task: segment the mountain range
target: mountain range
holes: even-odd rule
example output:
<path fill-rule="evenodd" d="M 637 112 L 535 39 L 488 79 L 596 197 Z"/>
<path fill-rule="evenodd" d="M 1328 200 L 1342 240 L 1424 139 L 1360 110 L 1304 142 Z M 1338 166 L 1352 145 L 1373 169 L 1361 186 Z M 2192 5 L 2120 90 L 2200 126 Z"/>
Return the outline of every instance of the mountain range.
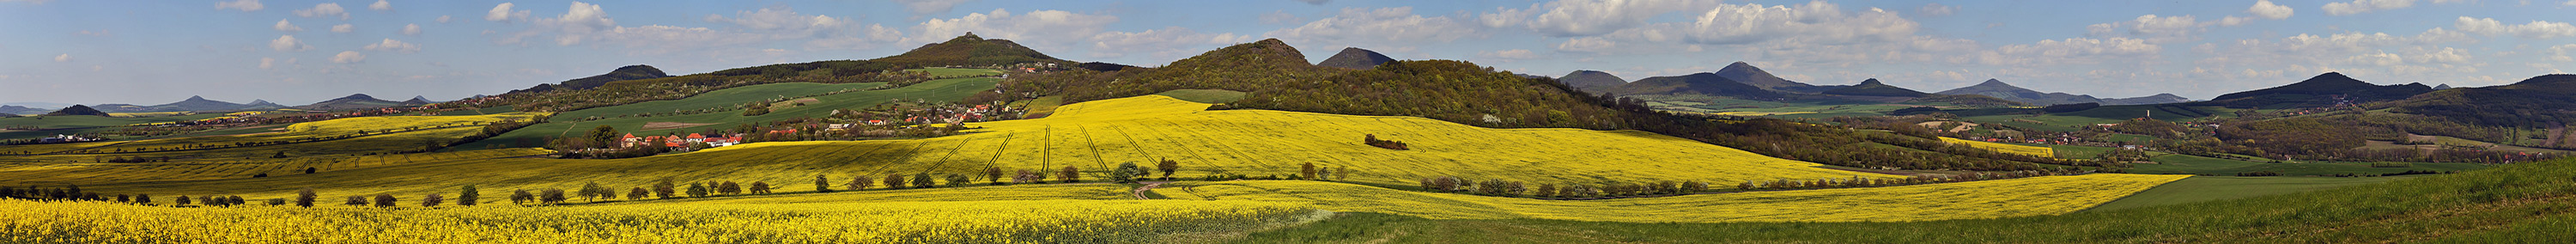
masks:
<path fill-rule="evenodd" d="M 1320 66 L 1356 69 L 1369 69 L 1381 64 L 1394 60 L 1394 59 L 1376 52 L 1355 47 L 1347 47 L 1334 55 L 1316 64 Z"/>
<path fill-rule="evenodd" d="M 1713 73 L 1718 76 L 1743 84 L 1768 90 L 1801 93 L 1817 93 L 1839 87 L 1820 87 L 1808 84 L 1792 81 L 1778 77 L 1748 63 L 1739 61 L 1731 64 Z"/>
<path fill-rule="evenodd" d="M 2095 103 L 2103 105 L 2125 105 L 2156 104 L 2189 102 L 2189 99 L 2168 93 L 2144 97 L 2103 99 L 2087 95 L 2081 95 L 2058 92 L 2041 92 L 2011 85 L 1996 79 L 1990 79 L 1980 84 L 1938 92 L 1935 94 L 1952 95 L 1981 95 L 2036 105 L 2074 104 L 2083 103 Z"/>

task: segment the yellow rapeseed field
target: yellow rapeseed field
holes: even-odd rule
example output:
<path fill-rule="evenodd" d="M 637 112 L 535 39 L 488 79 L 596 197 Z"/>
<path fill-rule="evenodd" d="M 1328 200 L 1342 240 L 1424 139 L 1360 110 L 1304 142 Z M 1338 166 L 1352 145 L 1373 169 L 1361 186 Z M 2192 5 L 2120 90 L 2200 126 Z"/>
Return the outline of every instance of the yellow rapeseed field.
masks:
<path fill-rule="evenodd" d="M 512 148 L 505 149 L 413 154 L 359 155 L 336 155 L 281 158 L 211 159 L 177 160 L 169 162 L 109 163 L 11 162 L 0 159 L 0 185 L 22 186 L 27 185 L 57 186 L 68 184 L 94 185 L 98 184 L 155 181 L 174 181 L 220 179 L 246 179 L 262 174 L 278 177 L 303 174 L 303 170 L 309 168 L 324 172 L 361 168 L 502 158 L 547 155 L 554 151 L 537 148 Z M 284 192 L 263 192 L 277 195 Z"/>
<path fill-rule="evenodd" d="M 1595 221 L 1648 222 L 1875 222 L 1997 218 L 2063 214 L 2085 209 L 2188 176 L 2182 175 L 2093 174 L 1886 187 L 1733 193 L 1603 200 L 1546 200 L 1403 191 L 1339 183 L 1307 181 L 1251 181 L 1193 182 L 1156 191 L 1176 199 L 1237 200 L 1310 203 L 1330 211 L 1391 213 L 1438 219 L 1505 219 L 1528 218 Z"/>
<path fill-rule="evenodd" d="M 2056 155 L 2053 148 L 2047 147 L 2028 146 L 1988 142 L 1961 139 L 1946 137 L 1939 138 L 1943 143 L 1964 144 L 1976 148 L 1990 150 L 1998 152 L 2054 158 Z"/>
<path fill-rule="evenodd" d="M 1244 201 L 1068 200 L 935 202 L 855 202 L 776 204 L 681 203 L 539 207 L 495 206 L 420 208 L 415 205 L 388 209 L 344 206 L 318 206 L 310 209 L 287 206 L 177 208 L 92 202 L 39 202 L 0 199 L 0 229 L 0 243 L 948 243 L 1131 243 L 1164 241 L 1214 233 L 1219 235 L 1313 219 L 1323 213 L 1300 204 Z"/>

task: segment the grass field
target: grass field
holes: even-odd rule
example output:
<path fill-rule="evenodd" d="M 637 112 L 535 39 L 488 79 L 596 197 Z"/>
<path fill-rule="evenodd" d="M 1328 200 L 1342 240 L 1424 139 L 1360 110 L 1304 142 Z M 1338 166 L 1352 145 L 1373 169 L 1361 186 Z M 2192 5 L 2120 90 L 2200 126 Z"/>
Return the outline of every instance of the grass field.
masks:
<path fill-rule="evenodd" d="M 2112 174 L 2094 174 L 1887 187 L 1735 193 L 1605 200 L 1564 201 L 1402 191 L 1338 183 L 1303 181 L 1258 181 L 1190 182 L 1183 191 L 1161 191 L 1165 195 L 1180 199 L 1215 200 L 1247 200 L 1265 202 L 1306 202 L 1331 211 L 1388 213 L 1435 219 L 1544 219 L 1631 222 L 1875 222 L 1997 218 L 2061 214 L 2081 210 L 2187 176 Z"/>
<path fill-rule="evenodd" d="M 2288 176 L 2331 176 L 2339 174 L 2365 174 L 2374 175 L 2415 170 L 2446 171 L 2465 171 L 2490 167 L 2489 165 L 2470 163 L 2425 163 L 2421 162 L 2409 163 L 2409 167 L 2387 168 L 2373 168 L 2369 162 L 2306 162 L 2284 163 L 2263 163 L 2177 154 L 2150 157 L 2157 164 L 2135 164 L 2129 173 L 2162 174 L 2188 174 L 2233 176 L 2239 173 L 2262 171 L 2269 171 Z"/>
<path fill-rule="evenodd" d="M 943 78 L 974 77 L 1000 75 L 1004 73 L 1002 71 L 990 69 L 962 68 L 954 68 L 933 67 L 927 68 L 904 70 L 907 72 L 921 72 L 926 73 L 934 77 Z"/>
<path fill-rule="evenodd" d="M 2103 211 L 2245 198 L 2322 190 L 2420 177 L 2416 176 L 2369 177 L 2245 177 L 2223 176 L 2198 176 L 2172 182 L 2107 203 L 2085 211 Z"/>
<path fill-rule="evenodd" d="M 1252 234 L 1240 243 L 1849 243 L 2441 243 L 2542 243 L 2576 239 L 2576 208 L 2576 160 L 2559 160 L 2501 167 L 2460 174 L 2407 178 L 2374 185 L 2216 201 L 2032 217 L 1892 223 L 1639 223 L 1525 219 L 1501 220 L 1469 219 L 1433 219 L 1394 214 L 1352 213 L 1317 223 Z"/>
<path fill-rule="evenodd" d="M 2053 147 L 2044 147 L 1977 141 L 1945 137 L 1938 138 L 1944 143 L 1961 144 L 1965 144 L 1971 147 L 2006 153 L 2046 157 L 2060 157 Z"/>
<path fill-rule="evenodd" d="M 667 116 L 614 118 L 591 121 L 579 121 L 579 119 L 594 116 L 607 117 L 628 114 L 736 106 L 752 101 L 777 98 L 798 94 L 821 94 L 844 89 L 874 87 L 876 83 L 848 84 L 783 83 L 741 87 L 715 91 L 681 100 L 656 101 L 572 111 L 558 114 L 551 122 L 530 126 L 482 141 L 454 147 L 449 150 L 471 150 L 510 147 L 540 147 L 547 138 L 577 136 L 601 125 L 611 126 L 620 131 L 640 136 L 696 133 L 715 128 L 730 129 L 744 123 L 758 123 L 800 118 L 819 118 L 829 116 L 833 109 L 854 109 L 874 106 L 894 99 L 938 101 L 955 101 L 978 92 L 990 90 L 1001 79 L 977 77 L 934 80 L 900 88 L 851 92 L 814 97 L 819 102 L 793 108 L 779 109 L 760 116 L 744 116 L 738 111 Z M 705 125 L 677 129 L 643 130 L 644 125 L 653 122 L 692 123 Z"/>

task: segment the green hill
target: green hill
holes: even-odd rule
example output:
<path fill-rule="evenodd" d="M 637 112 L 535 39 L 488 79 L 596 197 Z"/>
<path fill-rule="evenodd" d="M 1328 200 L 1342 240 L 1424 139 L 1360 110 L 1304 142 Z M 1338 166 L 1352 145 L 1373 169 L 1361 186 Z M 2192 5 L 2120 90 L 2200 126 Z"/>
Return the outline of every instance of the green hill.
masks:
<path fill-rule="evenodd" d="M 46 116 L 96 116 L 105 117 L 112 116 L 107 113 L 82 105 L 74 105 L 52 112 L 44 114 Z"/>
<path fill-rule="evenodd" d="M 1778 77 L 1748 63 L 1739 61 L 1731 64 L 1712 74 L 1740 83 L 1760 88 L 1773 90 L 1806 93 L 1813 93 L 1815 86 L 1788 80 Z"/>
<path fill-rule="evenodd" d="M 2335 72 L 2328 72 L 2297 83 L 2270 88 L 2221 95 L 2209 102 L 2224 105 L 2231 108 L 2270 108 L 2293 107 L 2314 107 L 2357 104 L 2371 102 L 2397 100 L 2434 91 L 2431 87 L 2416 83 L 2383 86 L 2370 84 Z"/>
<path fill-rule="evenodd" d="M 337 110 L 368 109 L 398 106 L 403 104 L 399 102 L 377 99 L 365 94 L 354 94 L 349 96 L 328 100 L 307 105 L 293 107 L 297 109 L 314 110 Z"/>
<path fill-rule="evenodd" d="M 1605 92 L 1609 89 L 1628 83 L 1626 80 L 1611 74 L 1605 72 L 1586 70 L 1578 70 L 1556 79 L 1568 86 L 1588 93 L 1599 94 Z"/>
<path fill-rule="evenodd" d="M 1825 94 L 1835 95 L 1868 96 L 1905 97 L 1922 97 L 1930 94 L 1885 84 L 1875 79 L 1867 79 L 1861 83 L 1853 86 L 1838 88 L 1821 92 Z"/>
<path fill-rule="evenodd" d="M 2576 121 L 2576 112 L 2568 109 L 2576 107 L 2576 75 L 2554 74 L 2534 77 L 2512 84 L 2502 86 L 2446 89 L 2395 102 L 2390 107 L 2393 112 L 2408 113 L 2446 118 L 2460 122 L 2488 126 L 2510 126 L 2528 128 L 2549 128 Z"/>
<path fill-rule="evenodd" d="M 1355 69 L 1369 69 L 1381 64 L 1396 60 L 1389 57 L 1373 51 L 1352 47 L 1347 47 L 1334 55 L 1316 64 L 1319 66 Z"/>
<path fill-rule="evenodd" d="M 574 79 L 565 81 L 559 84 L 541 84 L 521 91 L 534 92 L 540 92 L 561 89 L 578 90 L 595 88 L 616 81 L 671 77 L 662 71 L 649 65 L 631 65 L 618 68 L 608 73 L 594 76 Z"/>
<path fill-rule="evenodd" d="M 968 33 L 947 41 L 939 43 L 931 43 L 898 55 L 869 60 L 873 62 L 894 64 L 909 67 L 966 66 L 985 66 L 1028 63 L 1057 63 L 1070 66 L 1074 63 L 1052 57 L 1009 40 L 999 39 L 986 39 Z"/>

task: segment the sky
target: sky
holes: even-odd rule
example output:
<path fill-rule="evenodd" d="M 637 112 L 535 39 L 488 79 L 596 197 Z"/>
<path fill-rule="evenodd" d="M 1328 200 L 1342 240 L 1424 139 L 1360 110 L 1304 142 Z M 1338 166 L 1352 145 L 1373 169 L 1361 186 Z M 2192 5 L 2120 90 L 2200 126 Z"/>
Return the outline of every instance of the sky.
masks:
<path fill-rule="evenodd" d="M 2576 68 L 2575 0 L 2115 1 L 1765 1 L 1619 0 L 1503 1 L 1162 0 L 1118 1 L 852 0 L 796 1 L 297 1 L 291 0 L 155 1 L 0 0 L 0 102 L 162 104 L 197 95 L 230 102 L 268 101 L 296 106 L 360 92 L 391 101 L 418 96 L 447 101 L 599 74 L 624 65 L 647 64 L 676 75 L 769 64 L 879 58 L 966 33 L 1013 40 L 1062 59 L 1156 66 L 1229 45 L 1276 37 L 1318 62 L 1345 47 L 1368 48 L 1398 59 L 1460 59 L 1513 72 L 1557 76 L 1577 70 L 1600 70 L 1631 80 L 1714 71 L 1734 62 L 1746 62 L 1796 82 L 1840 86 L 1871 78 L 1930 93 L 1995 79 L 2037 90 L 2122 98 L 2171 93 L 2197 99 L 2296 82 L 2328 71 L 2379 84 L 2425 83 L 2468 87 L 2501 85 Z"/>

